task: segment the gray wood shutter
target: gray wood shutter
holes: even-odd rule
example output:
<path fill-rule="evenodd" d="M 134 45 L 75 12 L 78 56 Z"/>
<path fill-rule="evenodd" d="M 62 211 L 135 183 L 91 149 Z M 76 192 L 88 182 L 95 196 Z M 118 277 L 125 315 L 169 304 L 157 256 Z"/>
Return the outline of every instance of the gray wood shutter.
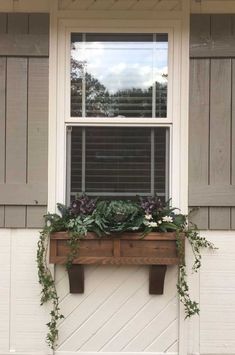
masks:
<path fill-rule="evenodd" d="M 47 197 L 47 137 L 48 115 L 48 53 L 49 19 L 48 14 L 22 14 L 12 13 L 10 14 L 0 14 L 0 227 L 30 228 L 41 227 L 43 220 L 43 215 L 46 211 Z"/>
<path fill-rule="evenodd" d="M 193 219 L 201 229 L 235 229 L 235 119 L 235 34 L 234 29 L 235 15 L 192 15 L 191 20 L 190 63 L 190 113 L 189 136 L 189 207 L 199 207 L 192 215 Z"/>

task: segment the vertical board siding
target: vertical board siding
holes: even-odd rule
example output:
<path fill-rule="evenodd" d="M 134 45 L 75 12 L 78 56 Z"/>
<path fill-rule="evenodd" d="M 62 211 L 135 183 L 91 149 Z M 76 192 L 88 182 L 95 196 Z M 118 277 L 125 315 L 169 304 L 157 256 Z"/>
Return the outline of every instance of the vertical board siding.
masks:
<path fill-rule="evenodd" d="M 205 237 L 212 241 L 218 248 L 214 253 L 204 249 L 203 256 L 203 266 L 200 272 L 200 354 L 235 354 L 235 266 L 235 243 L 234 232 L 214 232 L 209 231 L 205 233 Z"/>
<path fill-rule="evenodd" d="M 6 58 L 0 58 L 0 183 L 4 183 L 5 181 L 5 127 L 5 114 L 6 86 Z"/>
<path fill-rule="evenodd" d="M 47 139 L 48 104 L 48 58 L 30 58 L 28 68 L 28 150 L 28 158 L 27 180 L 29 183 L 36 182 L 47 182 L 47 152 L 48 148 Z"/>
<path fill-rule="evenodd" d="M 0 196 L 0 227 L 25 228 L 37 228 L 43 226 L 43 215 L 46 211 L 46 206 L 37 204 L 37 196 L 43 183 L 46 187 L 47 182 L 48 118 L 48 58 L 38 49 L 38 57 L 35 57 L 35 48 L 31 58 L 27 55 L 23 56 L 22 47 L 17 39 L 24 38 L 27 44 L 27 35 L 43 35 L 46 41 L 48 41 L 49 31 L 49 16 L 44 14 L 9 13 L 11 14 L 0 14 L 0 34 L 12 36 L 18 36 L 16 41 L 12 37 L 12 46 L 19 47 L 19 56 L 6 56 L 0 57 L 0 184 L 5 184 L 6 191 L 11 192 L 10 184 L 28 184 L 35 186 L 33 192 L 35 196 L 35 206 L 29 206 L 13 197 L 14 205 L 10 204 L 4 207 Z M 28 54 L 29 46 L 25 49 Z M 29 42 L 34 40 L 31 36 Z"/>
<path fill-rule="evenodd" d="M 209 180 L 210 184 L 230 184 L 230 163 L 231 165 L 230 155 L 231 145 L 230 147 L 231 129 L 231 77 L 232 73 L 231 68 L 231 59 L 211 59 L 211 66 L 210 101 L 210 175 Z"/>
<path fill-rule="evenodd" d="M 197 60 L 192 59 L 190 65 L 190 101 L 189 105 L 190 109 L 189 142 L 189 184 L 195 183 L 202 184 L 207 184 L 209 173 L 208 169 L 209 149 L 208 141 L 209 133 L 209 121 L 210 89 L 209 91 L 210 83 L 210 63 L 209 59 Z M 195 222 L 203 229 L 208 229 L 209 221 L 208 208 L 202 208 L 196 212 L 192 213 Z M 198 138 L 198 137 L 200 137 L 200 142 Z"/>
<path fill-rule="evenodd" d="M 34 14 L 29 14 L 28 22 L 29 34 L 44 34 L 49 36 L 49 15 L 42 14 L 36 13 L 32 13 Z"/>
<path fill-rule="evenodd" d="M 7 352 L 9 349 L 9 340 L 10 332 L 9 334 L 10 316 L 10 281 L 11 259 L 11 245 L 10 230 L 5 230 L 0 232 L 0 280 L 1 280 L 0 287 L 0 347 L 0 352 Z"/>
<path fill-rule="evenodd" d="M 5 171 L 6 179 L 6 189 L 8 184 L 13 183 L 15 184 L 20 183 L 26 183 L 26 174 L 27 162 L 26 158 L 27 140 L 27 59 L 23 58 L 7 58 L 7 72 L 6 95 L 6 173 Z M 5 227 L 25 227 L 25 219 L 26 207 L 21 206 L 7 207 L 5 209 Z"/>
<path fill-rule="evenodd" d="M 1 184 L 5 183 L 5 128 L 6 130 L 5 114 L 6 106 L 5 108 L 6 92 L 6 58 L 2 57 L 1 59 L 0 57 L 0 182 Z M 4 225 L 4 221 L 5 213 L 4 206 L 0 206 L 0 228 L 5 226 Z M 5 26 L 1 23 L 1 19 L 3 22 L 6 17 L 7 16 L 0 16 L 0 33 L 5 30 Z"/>
<path fill-rule="evenodd" d="M 3 13 L 0 13 L 0 34 L 3 34 L 7 32 L 7 14 Z"/>
<path fill-rule="evenodd" d="M 27 34 L 28 32 L 28 23 L 29 19 L 28 14 L 20 13 L 10 13 L 8 14 L 7 27 L 7 33 L 10 34 Z"/>
<path fill-rule="evenodd" d="M 27 137 L 27 72 L 28 68 L 27 63 L 27 59 L 23 58 L 7 58 L 7 84 L 6 93 L 7 97 L 6 104 L 6 183 L 26 183 L 26 166 L 27 162 L 26 159 Z"/>
<path fill-rule="evenodd" d="M 225 186 L 235 185 L 234 171 L 235 143 L 234 112 L 234 60 L 231 56 L 231 47 L 233 46 L 235 55 L 235 42 L 230 41 L 234 32 L 234 16 L 228 15 L 193 15 L 191 23 L 190 99 L 189 150 L 189 205 L 195 207 L 192 191 L 200 191 L 197 186 Z M 221 205 L 219 195 L 215 205 L 210 202 L 208 194 L 208 207 L 205 203 L 192 213 L 192 219 L 200 229 L 225 230 L 230 228 L 235 229 L 235 209 L 226 199 Z M 205 51 L 205 47 L 212 41 L 216 48 Z M 227 52 L 228 57 L 224 58 Z"/>
<path fill-rule="evenodd" d="M 35 260 L 35 254 L 38 238 L 38 233 L 34 230 L 26 230 L 0 229 L 0 280 L 1 278 L 0 288 L 0 354 L 7 354 L 13 353 L 20 354 L 47 354 L 51 353 L 46 344 L 45 339 L 47 330 L 45 325 L 48 321 L 48 308 L 44 307 L 40 307 L 40 286 L 37 280 L 37 270 Z"/>
<path fill-rule="evenodd" d="M 232 77 L 231 64 L 231 59 L 211 59 L 211 73 L 210 96 L 210 135 L 209 139 L 210 145 L 210 170 L 209 183 L 213 185 L 219 184 L 226 185 L 230 185 L 230 180 L 231 158 L 230 154 L 231 150 L 231 81 Z M 210 207 L 210 229 L 230 229 L 230 208 L 218 208 Z M 222 25 L 215 29 L 218 31 L 224 23 L 224 15 L 222 21 Z"/>

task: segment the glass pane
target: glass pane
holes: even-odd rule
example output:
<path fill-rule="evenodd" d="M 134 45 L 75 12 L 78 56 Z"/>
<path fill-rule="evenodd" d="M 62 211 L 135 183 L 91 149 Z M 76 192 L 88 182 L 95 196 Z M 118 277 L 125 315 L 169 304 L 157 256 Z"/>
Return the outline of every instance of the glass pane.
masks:
<path fill-rule="evenodd" d="M 71 61 L 71 117 L 166 117 L 167 113 L 167 74 L 168 52 L 168 38 L 166 34 L 159 35 L 129 34 L 72 34 Z"/>
<path fill-rule="evenodd" d="M 161 196 L 165 196 L 167 187 L 166 178 L 168 158 L 166 146 L 167 142 L 166 138 L 167 128 L 110 127 L 73 127 L 71 137 L 71 196 L 84 192 L 91 195 L 124 196 L 147 195 L 153 195 L 157 193 Z"/>

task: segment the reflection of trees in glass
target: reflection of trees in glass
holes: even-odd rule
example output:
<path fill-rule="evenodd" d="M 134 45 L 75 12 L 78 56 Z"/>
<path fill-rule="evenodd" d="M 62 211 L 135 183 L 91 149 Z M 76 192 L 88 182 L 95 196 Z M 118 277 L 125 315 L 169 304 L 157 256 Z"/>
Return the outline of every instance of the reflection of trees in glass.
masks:
<path fill-rule="evenodd" d="M 84 86 L 86 98 L 86 116 L 108 116 L 109 100 L 109 93 L 107 89 L 95 78 L 90 74 L 86 72 L 86 62 L 78 61 L 72 59 L 71 62 L 71 117 L 82 117 L 82 99 L 83 83 L 84 81 Z"/>
<path fill-rule="evenodd" d="M 83 90 L 84 88 L 85 100 L 85 113 L 86 117 L 114 117 L 118 116 L 129 117 L 152 117 L 152 90 L 152 86 L 146 89 L 136 88 L 118 90 L 116 93 L 110 93 L 106 87 L 96 78 L 86 71 L 86 62 L 79 61 L 72 59 L 71 62 L 71 117 L 82 117 L 82 100 Z M 167 99 L 167 83 L 155 82 L 156 94 L 156 117 L 166 117 Z M 162 76 L 167 80 L 167 74 Z"/>

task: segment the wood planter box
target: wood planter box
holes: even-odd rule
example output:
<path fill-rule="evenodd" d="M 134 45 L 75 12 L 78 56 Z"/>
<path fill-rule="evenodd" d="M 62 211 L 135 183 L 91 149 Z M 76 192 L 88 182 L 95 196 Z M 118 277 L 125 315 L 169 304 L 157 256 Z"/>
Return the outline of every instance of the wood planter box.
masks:
<path fill-rule="evenodd" d="M 164 281 L 167 265 L 174 265 L 180 262 L 176 246 L 176 233 L 150 233 L 143 238 L 140 233 L 131 233 L 113 234 L 106 238 L 99 238 L 95 233 L 89 233 L 84 240 L 79 241 L 79 249 L 77 257 L 74 259 L 72 267 L 69 269 L 70 293 L 84 293 L 84 270 L 83 265 L 92 264 L 143 265 L 150 265 L 149 290 L 149 294 L 163 294 Z M 57 232 L 50 235 L 50 263 L 57 264 L 66 264 L 69 248 L 68 244 L 69 234 L 66 232 Z M 182 233 L 180 236 L 184 245 L 184 236 Z"/>

